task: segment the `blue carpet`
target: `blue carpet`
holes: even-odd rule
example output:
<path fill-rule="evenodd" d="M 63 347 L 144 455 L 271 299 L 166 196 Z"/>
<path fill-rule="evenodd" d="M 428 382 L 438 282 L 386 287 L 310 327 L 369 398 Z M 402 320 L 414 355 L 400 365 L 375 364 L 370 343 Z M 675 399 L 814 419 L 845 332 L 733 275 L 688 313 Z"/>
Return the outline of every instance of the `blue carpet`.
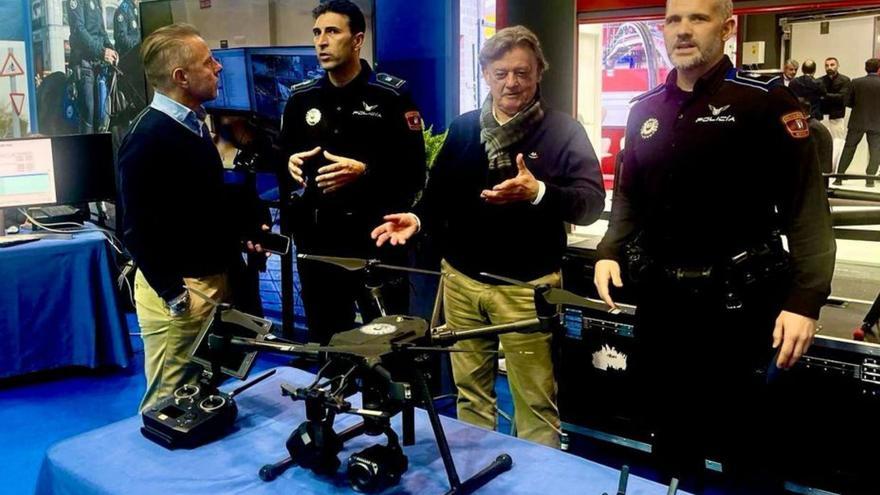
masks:
<path fill-rule="evenodd" d="M 143 374 L 143 346 L 140 338 L 134 335 L 131 339 L 135 355 L 130 369 L 112 369 L 92 370 L 81 368 L 70 368 L 0 381 L 0 475 L 0 494 L 32 494 L 45 450 L 58 441 L 135 415 L 145 388 L 145 380 Z M 268 355 L 260 355 L 250 376 L 255 377 L 263 370 L 282 365 L 288 362 L 286 358 Z M 502 376 L 497 385 L 500 407 L 509 413 L 512 409 L 506 379 Z M 441 409 L 442 414 L 455 416 L 454 401 L 448 401 Z M 138 332 L 137 320 L 132 313 L 127 317 L 130 332 Z M 501 424 L 499 431 L 509 432 L 509 424 Z"/>

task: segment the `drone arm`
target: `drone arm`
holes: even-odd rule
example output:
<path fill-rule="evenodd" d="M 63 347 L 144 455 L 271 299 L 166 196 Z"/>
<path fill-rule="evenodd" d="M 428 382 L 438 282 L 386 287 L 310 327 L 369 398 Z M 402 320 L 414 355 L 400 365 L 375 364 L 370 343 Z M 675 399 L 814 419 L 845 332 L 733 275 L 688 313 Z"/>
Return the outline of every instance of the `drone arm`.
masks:
<path fill-rule="evenodd" d="M 514 322 L 464 330 L 459 330 L 447 328 L 433 333 L 431 338 L 434 343 L 453 343 L 462 340 L 492 336 L 514 332 L 527 333 L 531 333 L 542 330 L 542 319 L 538 317 Z"/>
<path fill-rule="evenodd" d="M 319 351 L 311 348 L 307 345 L 286 343 L 276 343 L 241 337 L 233 337 L 228 340 L 228 345 L 239 347 L 243 349 L 261 351 L 267 351 L 285 354 L 304 355 L 318 355 Z M 213 347 L 214 336 L 210 336 L 211 340 L 209 344 Z"/>

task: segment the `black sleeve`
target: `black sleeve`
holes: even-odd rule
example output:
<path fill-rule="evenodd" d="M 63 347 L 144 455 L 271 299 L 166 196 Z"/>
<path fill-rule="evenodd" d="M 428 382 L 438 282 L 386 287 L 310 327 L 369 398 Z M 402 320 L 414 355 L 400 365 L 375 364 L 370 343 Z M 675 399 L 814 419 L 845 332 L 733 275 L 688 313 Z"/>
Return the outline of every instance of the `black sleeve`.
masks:
<path fill-rule="evenodd" d="M 449 181 L 449 171 L 455 157 L 455 150 L 459 148 L 459 126 L 455 120 L 447 130 L 446 138 L 434 161 L 429 173 L 427 183 L 419 200 L 413 208 L 413 213 L 418 216 L 421 223 L 421 231 L 430 236 L 439 229 L 445 222 L 445 214 L 444 199 L 449 197 L 450 186 Z"/>
<path fill-rule="evenodd" d="M 818 156 L 809 137 L 809 126 L 796 101 L 787 93 L 773 90 L 770 96 L 769 114 L 767 120 L 769 125 L 768 136 L 777 145 L 769 147 L 777 152 L 770 163 L 779 163 L 777 208 L 780 216 L 782 230 L 787 238 L 793 269 L 793 282 L 783 309 L 818 320 L 821 309 L 830 293 L 836 250 L 831 221 L 830 209 L 818 161 Z"/>
<path fill-rule="evenodd" d="M 597 248 L 598 259 L 620 260 L 623 246 L 637 233 L 639 218 L 633 199 L 637 197 L 636 186 L 638 168 L 635 150 L 638 125 L 634 119 L 635 111 L 631 111 L 628 120 L 625 139 L 626 149 L 620 151 L 624 154 L 623 161 L 617 174 L 617 183 L 614 188 L 609 226 Z"/>
<path fill-rule="evenodd" d="M 854 90 L 850 87 L 850 91 L 847 92 L 845 97 L 844 104 L 848 107 L 853 108 L 855 104 L 856 95 Z"/>
<path fill-rule="evenodd" d="M 369 191 L 380 191 L 384 202 L 383 209 L 389 212 L 398 212 L 411 210 L 418 192 L 424 188 L 427 170 L 425 148 L 421 116 L 409 93 L 404 91 L 394 100 L 393 111 L 389 124 L 387 141 L 383 143 L 376 143 L 375 161 L 382 161 L 383 163 L 366 163 L 366 171 L 362 187 Z"/>
<path fill-rule="evenodd" d="M 277 146 L 273 149 L 278 154 L 272 158 L 276 163 L 279 185 L 283 185 L 282 190 L 293 191 L 302 187 L 293 180 L 288 170 L 289 157 L 294 153 L 306 151 L 303 139 L 304 134 L 299 126 L 302 119 L 296 117 L 299 100 L 294 92 L 286 102 L 281 122 Z"/>
<path fill-rule="evenodd" d="M 98 59 L 102 58 L 102 54 L 105 47 L 111 46 L 105 30 L 101 28 L 102 36 L 94 36 L 87 31 L 85 24 L 85 9 L 84 0 L 68 2 L 68 13 L 70 29 L 70 41 L 71 45 L 78 45 L 83 47 L 85 55 L 87 59 Z"/>
<path fill-rule="evenodd" d="M 172 268 L 168 260 L 176 259 L 174 250 L 178 249 L 173 242 L 165 239 L 165 229 L 162 224 L 162 220 L 167 220 L 163 203 L 164 195 L 157 193 L 165 187 L 160 183 L 172 174 L 158 170 L 163 162 L 157 151 L 161 146 L 142 135 L 133 134 L 126 138 L 119 151 L 118 160 L 120 179 L 120 198 L 123 205 L 123 241 L 149 284 L 164 300 L 169 301 L 182 293 L 184 284 L 183 276 Z"/>
<path fill-rule="evenodd" d="M 572 129 L 562 159 L 563 173 L 550 181 L 545 181 L 546 192 L 538 206 L 550 212 L 552 217 L 561 219 L 567 222 L 579 225 L 589 225 L 599 218 L 605 207 L 605 193 L 603 180 L 597 157 L 583 127 L 575 121 L 571 120 Z"/>

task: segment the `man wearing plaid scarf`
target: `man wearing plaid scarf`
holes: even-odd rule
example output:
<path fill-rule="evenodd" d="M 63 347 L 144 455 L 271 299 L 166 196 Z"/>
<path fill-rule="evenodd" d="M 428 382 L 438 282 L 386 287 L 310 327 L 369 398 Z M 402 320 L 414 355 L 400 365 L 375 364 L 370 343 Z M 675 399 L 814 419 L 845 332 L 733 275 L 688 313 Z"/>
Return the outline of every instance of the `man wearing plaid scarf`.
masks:
<path fill-rule="evenodd" d="M 392 214 L 371 233 L 377 244 L 403 244 L 420 229 L 436 239 L 443 255 L 442 268 L 444 274 L 443 303 L 446 322 L 450 328 L 463 329 L 506 323 L 536 317 L 532 289 L 501 283 L 480 273 L 485 272 L 525 281 L 559 286 L 561 260 L 566 244 L 565 222 L 585 225 L 597 220 L 604 207 L 604 190 L 597 158 L 582 126 L 565 113 L 547 109 L 540 96 L 539 82 L 548 65 L 535 34 L 520 25 L 500 30 L 479 52 L 483 75 L 492 92 L 480 110 L 461 115 L 450 125 L 447 139 L 436 160 L 425 191 L 413 213 Z M 558 448 L 560 426 L 551 353 L 551 333 L 512 334 L 492 338 L 465 340 L 455 345 L 470 352 L 454 353 L 451 358 L 458 395 L 458 418 L 489 429 L 496 426 L 494 381 L 496 372 L 495 352 L 502 343 L 515 410 L 515 427 L 519 437 Z"/>

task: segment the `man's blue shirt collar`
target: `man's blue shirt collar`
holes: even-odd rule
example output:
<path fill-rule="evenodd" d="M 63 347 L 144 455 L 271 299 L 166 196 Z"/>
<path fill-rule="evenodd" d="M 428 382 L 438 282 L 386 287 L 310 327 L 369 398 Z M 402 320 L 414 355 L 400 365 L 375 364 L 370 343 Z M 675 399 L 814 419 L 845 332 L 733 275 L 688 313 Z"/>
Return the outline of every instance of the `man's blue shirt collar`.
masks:
<path fill-rule="evenodd" d="M 167 115 L 184 126 L 192 132 L 201 137 L 203 136 L 202 132 L 204 120 L 206 114 L 203 108 L 199 107 L 198 113 L 155 90 L 153 99 L 150 106 L 155 109 Z"/>

